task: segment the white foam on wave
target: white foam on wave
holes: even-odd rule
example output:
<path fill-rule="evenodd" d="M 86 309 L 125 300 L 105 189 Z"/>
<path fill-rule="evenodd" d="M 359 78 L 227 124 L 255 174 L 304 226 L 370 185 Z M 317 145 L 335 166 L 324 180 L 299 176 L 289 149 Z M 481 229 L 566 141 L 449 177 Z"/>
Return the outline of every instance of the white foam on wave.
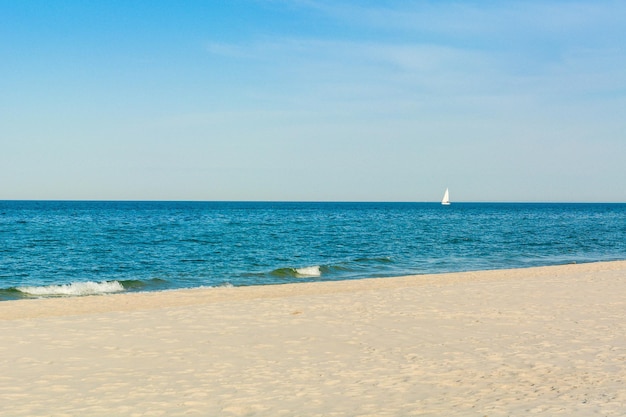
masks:
<path fill-rule="evenodd" d="M 124 287 L 117 281 L 108 281 L 104 282 L 79 282 L 61 285 L 37 286 L 29 286 L 15 288 L 19 291 L 26 294 L 43 297 L 48 296 L 78 296 L 104 294 L 120 292 L 124 291 Z"/>
<path fill-rule="evenodd" d="M 322 275 L 321 269 L 320 266 L 308 266 L 310 267 L 296 268 L 295 271 L 298 276 L 307 277 L 318 277 Z"/>

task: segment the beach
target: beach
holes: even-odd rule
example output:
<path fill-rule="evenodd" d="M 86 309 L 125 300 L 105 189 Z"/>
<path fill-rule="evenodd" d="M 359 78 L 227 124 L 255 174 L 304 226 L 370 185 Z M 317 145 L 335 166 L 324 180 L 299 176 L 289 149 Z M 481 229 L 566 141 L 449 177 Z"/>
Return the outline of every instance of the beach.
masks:
<path fill-rule="evenodd" d="M 0 302 L 0 413 L 4 416 L 518 416 L 526 415 L 623 416 L 626 403 L 626 261 L 619 261 L 531 268 L 297 284 L 213 288 Z"/>

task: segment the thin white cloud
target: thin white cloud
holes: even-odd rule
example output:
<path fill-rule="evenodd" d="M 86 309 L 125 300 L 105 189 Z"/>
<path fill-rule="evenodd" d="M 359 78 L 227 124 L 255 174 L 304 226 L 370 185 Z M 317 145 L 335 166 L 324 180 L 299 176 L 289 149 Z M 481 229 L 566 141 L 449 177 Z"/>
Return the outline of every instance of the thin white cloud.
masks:
<path fill-rule="evenodd" d="M 342 85 L 344 90 L 358 90 L 347 86 L 361 85 L 363 90 L 404 90 L 409 94 L 415 93 L 465 96 L 469 94 L 488 96 L 529 95 L 553 97 L 623 90 L 626 76 L 622 69 L 626 63 L 626 52 L 622 44 L 626 25 L 626 4 L 612 1 L 586 2 L 545 1 L 521 2 L 387 2 L 383 4 L 319 1 L 284 1 L 291 6 L 309 9 L 350 26 L 367 29 L 350 31 L 350 37 L 308 38 L 302 32 L 295 37 L 281 36 L 253 39 L 247 44 L 214 44 L 210 49 L 213 53 L 265 63 L 269 74 L 273 71 L 284 80 L 285 85 L 305 81 L 316 88 Z"/>
<path fill-rule="evenodd" d="M 521 29 L 532 29 L 543 33 L 566 34 L 588 29 L 609 28 L 622 26 L 626 18 L 626 4 L 615 0 L 605 1 L 565 1 L 561 0 L 535 1 L 509 1 L 495 2 L 473 1 L 441 1 L 435 2 L 413 1 L 399 1 L 377 2 L 368 5 L 361 2 L 319 1 L 288 1 L 287 3 L 309 8 L 350 25 L 370 26 L 395 32 L 434 33 L 461 37 L 466 36 L 489 35 L 496 33 L 510 33 L 517 32 Z"/>

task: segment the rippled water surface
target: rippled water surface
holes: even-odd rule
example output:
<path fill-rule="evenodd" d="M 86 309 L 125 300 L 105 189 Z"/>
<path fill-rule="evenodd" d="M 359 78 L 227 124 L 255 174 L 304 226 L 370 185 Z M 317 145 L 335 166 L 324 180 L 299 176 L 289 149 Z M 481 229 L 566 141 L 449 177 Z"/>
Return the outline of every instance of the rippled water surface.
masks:
<path fill-rule="evenodd" d="M 506 268 L 626 259 L 626 204 L 511 204 L 459 203 L 447 206 L 431 203 L 281 203 L 259 202 L 74 202 L 0 201 L 0 299 L 29 297 L 230 285 L 258 285 L 317 280 L 336 280 L 473 270 Z"/>

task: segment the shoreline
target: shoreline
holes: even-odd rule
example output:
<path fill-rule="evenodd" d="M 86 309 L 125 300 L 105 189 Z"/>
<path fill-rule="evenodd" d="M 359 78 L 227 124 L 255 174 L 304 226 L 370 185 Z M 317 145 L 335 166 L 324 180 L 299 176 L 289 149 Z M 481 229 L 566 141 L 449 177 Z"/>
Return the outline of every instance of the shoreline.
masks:
<path fill-rule="evenodd" d="M 0 393 L 7 416 L 207 415 L 234 416 L 308 416 L 491 415 L 561 414 L 573 416 L 620 415 L 626 404 L 626 279 L 626 260 L 542 267 L 356 280 L 116 294 L 94 296 L 6 301 L 0 303 L 0 364 Z"/>
<path fill-rule="evenodd" d="M 78 296 L 45 297 L 2 301 L 0 305 L 0 321 L 27 318 L 33 318 L 102 313 L 116 311 L 131 311 L 189 306 L 207 303 L 263 298 L 277 298 L 295 295 L 316 295 L 340 292 L 350 292 L 367 291 L 377 289 L 433 285 L 437 286 L 476 281 L 497 281 L 518 279 L 530 275 L 534 277 L 547 277 L 555 273 L 572 272 L 581 273 L 602 270 L 626 269 L 626 260 L 619 260 L 530 267 L 412 275 L 388 277 L 276 284 L 240 286 L 207 287 L 150 291 L 127 292 Z"/>

